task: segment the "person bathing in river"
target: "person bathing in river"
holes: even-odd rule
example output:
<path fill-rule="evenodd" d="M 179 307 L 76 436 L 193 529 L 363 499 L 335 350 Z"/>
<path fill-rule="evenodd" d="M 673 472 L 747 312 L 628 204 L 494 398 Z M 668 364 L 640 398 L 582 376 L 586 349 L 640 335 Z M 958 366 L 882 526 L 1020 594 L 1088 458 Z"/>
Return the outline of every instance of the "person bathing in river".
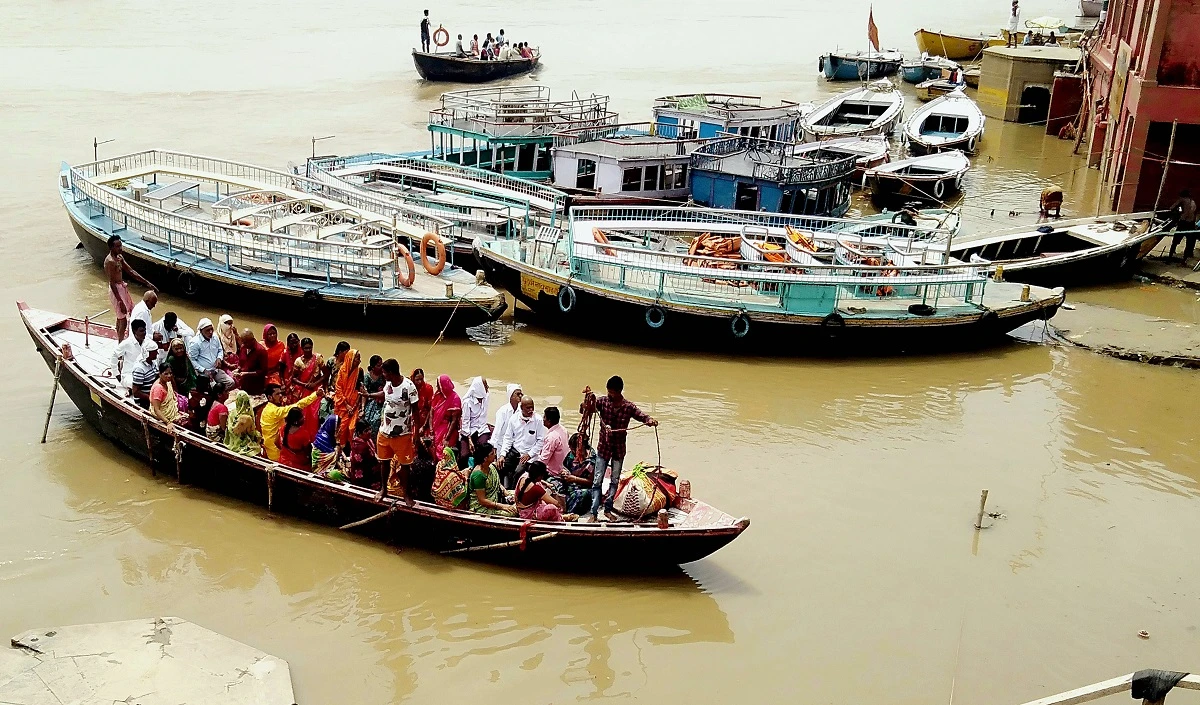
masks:
<path fill-rule="evenodd" d="M 607 394 L 596 401 L 596 408 L 600 423 L 599 442 L 597 452 L 597 461 L 593 479 L 590 515 L 592 521 L 597 521 L 605 472 L 611 472 L 610 484 L 603 500 L 606 512 L 611 513 L 625 458 L 628 428 L 630 420 L 636 420 L 650 427 L 658 426 L 658 422 L 623 397 L 623 379 L 613 375 L 606 384 Z"/>
<path fill-rule="evenodd" d="M 110 303 L 116 319 L 117 341 L 125 340 L 128 330 L 128 322 L 134 308 L 127 284 L 124 280 L 126 273 L 155 292 L 155 287 L 124 260 L 123 243 L 119 236 L 113 235 L 107 239 L 108 252 L 103 265 L 109 281 L 109 295 Z"/>
<path fill-rule="evenodd" d="M 548 468 L 540 461 L 536 460 L 527 463 L 525 473 L 517 480 L 514 496 L 514 502 L 518 515 L 524 519 L 540 521 L 563 521 L 563 501 L 548 491 L 544 483 L 548 476 Z"/>

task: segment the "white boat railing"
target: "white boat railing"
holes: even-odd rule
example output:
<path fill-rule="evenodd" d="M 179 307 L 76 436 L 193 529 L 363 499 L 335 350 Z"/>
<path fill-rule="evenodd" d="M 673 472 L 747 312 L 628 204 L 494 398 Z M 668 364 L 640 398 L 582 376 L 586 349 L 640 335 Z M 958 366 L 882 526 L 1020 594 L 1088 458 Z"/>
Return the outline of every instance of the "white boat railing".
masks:
<path fill-rule="evenodd" d="M 1137 674 L 1132 673 L 1114 678 L 1024 703 L 1024 705 L 1077 705 L 1131 690 L 1133 678 Z M 1173 687 L 1189 690 L 1200 690 L 1200 675 L 1186 675 Z M 1144 705 L 1152 705 L 1149 701 L 1143 700 Z"/>
<path fill-rule="evenodd" d="M 468 131 L 492 137 L 519 137 L 546 136 L 565 128 L 616 124 L 618 114 L 608 110 L 609 96 L 574 97 L 569 100 L 551 100 L 549 87 L 541 86 L 502 86 L 449 92 L 441 95 L 441 107 L 429 113 L 429 126 Z"/>
<path fill-rule="evenodd" d="M 406 231 L 407 235 L 419 238 L 423 232 L 441 233 L 442 229 L 451 227 L 450 221 L 411 211 L 383 199 L 355 190 L 350 190 L 337 183 L 325 183 L 299 175 L 233 161 L 166 150 L 156 149 L 124 155 L 71 167 L 72 178 L 90 179 L 150 168 L 157 168 L 168 172 L 172 169 L 181 169 L 200 176 L 207 174 L 314 194 L 361 210 L 395 219 L 397 229 Z"/>

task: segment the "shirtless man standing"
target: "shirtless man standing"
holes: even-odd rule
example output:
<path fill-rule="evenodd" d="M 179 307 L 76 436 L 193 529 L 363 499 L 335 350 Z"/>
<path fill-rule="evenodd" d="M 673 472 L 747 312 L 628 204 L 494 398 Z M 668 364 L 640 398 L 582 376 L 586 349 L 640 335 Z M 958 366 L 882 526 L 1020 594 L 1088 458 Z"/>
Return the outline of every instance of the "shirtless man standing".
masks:
<path fill-rule="evenodd" d="M 123 277 L 126 273 L 156 292 L 157 288 L 127 264 L 123 257 L 123 248 L 121 238 L 114 234 L 107 241 L 109 251 L 104 261 L 104 268 L 109 280 L 109 294 L 110 302 L 116 318 L 116 329 L 118 341 L 125 339 L 128 328 L 128 319 L 134 305 Z"/>

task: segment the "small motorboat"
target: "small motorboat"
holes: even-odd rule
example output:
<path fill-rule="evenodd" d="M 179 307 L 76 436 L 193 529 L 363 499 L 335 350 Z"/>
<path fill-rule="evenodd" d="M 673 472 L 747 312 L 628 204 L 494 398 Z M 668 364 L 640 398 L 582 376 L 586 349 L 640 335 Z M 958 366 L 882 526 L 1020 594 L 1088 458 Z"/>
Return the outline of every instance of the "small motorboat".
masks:
<path fill-rule="evenodd" d="M 919 154 L 948 150 L 960 150 L 967 153 L 974 153 L 983 137 L 986 118 L 975 102 L 965 95 L 960 87 L 924 105 L 910 115 L 904 129 L 904 138 L 908 141 L 910 151 Z"/>
<path fill-rule="evenodd" d="M 421 52 L 412 50 L 414 64 L 419 75 L 425 80 L 439 82 L 484 83 L 527 73 L 540 66 L 540 54 L 536 49 L 532 58 L 507 60 L 482 60 L 472 57 L 460 57 L 451 52 L 442 53 L 434 52 Z"/>
<path fill-rule="evenodd" d="M 954 60 L 974 60 L 979 58 L 986 47 L 1004 44 L 1003 37 L 982 35 L 974 36 L 966 36 L 935 32 L 919 28 L 914 34 L 917 46 L 920 51 L 931 56 L 939 56 Z"/>
<path fill-rule="evenodd" d="M 903 62 L 901 66 L 901 77 L 905 82 L 916 84 L 943 77 L 945 73 L 960 68 L 959 64 L 942 56 L 932 56 L 928 54 L 923 54 L 919 58 Z"/>
<path fill-rule="evenodd" d="M 815 141 L 841 137 L 860 137 L 872 135 L 890 135 L 901 120 L 904 101 L 903 95 L 890 81 L 882 80 L 846 92 L 829 99 L 800 119 L 799 125 L 805 141 Z"/>
<path fill-rule="evenodd" d="M 898 71 L 903 59 L 902 54 L 894 49 L 883 51 L 833 52 L 820 57 L 819 66 L 828 80 L 869 80 L 893 75 Z"/>
<path fill-rule="evenodd" d="M 841 138 L 809 143 L 796 150 L 795 154 L 808 153 L 821 153 L 833 158 L 852 156 L 856 158 L 855 165 L 855 179 L 860 178 L 866 170 L 889 162 L 889 144 L 887 138 L 880 135 L 874 136 Z"/>
<path fill-rule="evenodd" d="M 964 83 L 958 82 L 945 78 L 938 78 L 925 81 L 917 85 L 915 89 L 918 99 L 923 102 L 928 102 L 948 94 L 963 87 Z"/>
<path fill-rule="evenodd" d="M 874 198 L 881 203 L 896 199 L 941 202 L 961 191 L 963 175 L 970 169 L 970 161 L 961 151 L 951 150 L 891 162 L 867 171 L 864 177 L 865 183 L 871 186 Z"/>
<path fill-rule="evenodd" d="M 1085 286 L 1129 279 L 1137 268 L 1138 262 L 1156 246 L 1164 234 L 1168 221 L 1157 218 L 1153 212 L 1137 213 L 1053 221 L 1037 226 L 1020 226 L 1000 231 L 954 237 L 947 254 L 959 260 L 988 265 L 989 269 L 1004 268 L 1000 278 L 1011 281 L 1048 286 Z"/>

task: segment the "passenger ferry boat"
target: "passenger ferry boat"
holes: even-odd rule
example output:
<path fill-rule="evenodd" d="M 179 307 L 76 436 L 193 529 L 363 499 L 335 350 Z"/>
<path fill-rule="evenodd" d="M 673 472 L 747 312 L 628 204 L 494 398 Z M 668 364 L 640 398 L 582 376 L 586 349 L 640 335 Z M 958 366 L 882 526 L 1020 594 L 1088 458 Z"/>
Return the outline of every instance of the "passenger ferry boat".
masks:
<path fill-rule="evenodd" d="M 609 111 L 609 96 L 592 95 L 583 98 L 575 94 L 564 100 L 552 99 L 550 88 L 540 85 L 518 85 L 469 89 L 442 93 L 440 107 L 430 112 L 428 124 L 430 135 L 430 154 L 433 158 L 527 179 L 548 179 L 552 177 L 551 154 L 555 133 L 560 131 L 618 124 L 617 113 Z"/>
<path fill-rule="evenodd" d="M 843 215 L 849 208 L 852 178 L 860 155 L 824 151 L 805 144 L 741 136 L 712 140 L 694 151 L 691 158 L 691 199 L 700 205 L 716 208 L 753 211 L 759 210 L 808 215 Z"/>
<path fill-rule="evenodd" d="M 694 130 L 678 126 L 653 123 L 635 123 L 595 128 L 584 128 L 560 132 L 555 135 L 553 155 L 553 186 L 571 192 L 571 201 L 575 204 L 608 204 L 644 202 L 648 200 L 684 200 L 690 197 L 689 176 L 691 154 L 708 140 L 696 138 Z"/>
<path fill-rule="evenodd" d="M 652 111 L 657 134 L 670 137 L 686 135 L 701 139 L 714 138 L 724 134 L 757 137 L 784 142 L 798 139 L 797 122 L 814 107 L 809 103 L 799 103 L 783 100 L 776 104 L 763 105 L 762 97 L 713 93 L 699 93 L 663 97 L 655 100 Z"/>
<path fill-rule="evenodd" d="M 477 269 L 472 244 L 477 237 L 487 239 L 521 237 L 532 228 L 542 225 L 554 225 L 566 214 L 567 194 L 549 185 L 477 168 L 410 154 L 369 153 L 342 157 L 330 156 L 307 159 L 304 176 L 340 189 L 362 193 L 374 203 L 380 202 L 452 223 L 447 236 L 451 239 L 451 262 L 471 271 Z"/>
<path fill-rule="evenodd" d="M 108 237 L 120 235 L 128 262 L 158 286 L 184 295 L 223 303 L 235 297 L 244 307 L 275 312 L 283 310 L 349 326 L 396 326 L 397 332 L 425 333 L 445 330 L 458 333 L 499 316 L 506 306 L 503 296 L 440 256 L 435 261 L 420 254 L 428 247 L 444 251 L 453 223 L 370 195 L 297 175 L 220 159 L 155 149 L 76 166 L 63 165 L 60 175 L 60 195 L 80 242 L 99 265 L 106 258 Z"/>
<path fill-rule="evenodd" d="M 489 280 L 508 291 L 537 314 L 539 322 L 593 338 L 655 346 L 734 350 L 754 354 L 779 355 L 847 354 L 884 355 L 917 350 L 940 350 L 998 343 L 1010 331 L 1030 321 L 1050 319 L 1064 300 L 1063 291 L 994 281 L 977 265 L 945 259 L 944 249 L 919 244 L 931 238 L 951 234 L 877 221 L 857 221 L 866 235 L 844 231 L 856 221 L 769 213 L 723 211 L 703 208 L 628 207 L 576 207 L 564 228 L 543 228 L 533 240 L 480 242 L 480 257 Z M 722 256 L 701 255 L 700 245 L 723 237 Z M 835 264 L 833 253 L 840 249 L 842 258 L 862 255 L 858 264 Z"/>

